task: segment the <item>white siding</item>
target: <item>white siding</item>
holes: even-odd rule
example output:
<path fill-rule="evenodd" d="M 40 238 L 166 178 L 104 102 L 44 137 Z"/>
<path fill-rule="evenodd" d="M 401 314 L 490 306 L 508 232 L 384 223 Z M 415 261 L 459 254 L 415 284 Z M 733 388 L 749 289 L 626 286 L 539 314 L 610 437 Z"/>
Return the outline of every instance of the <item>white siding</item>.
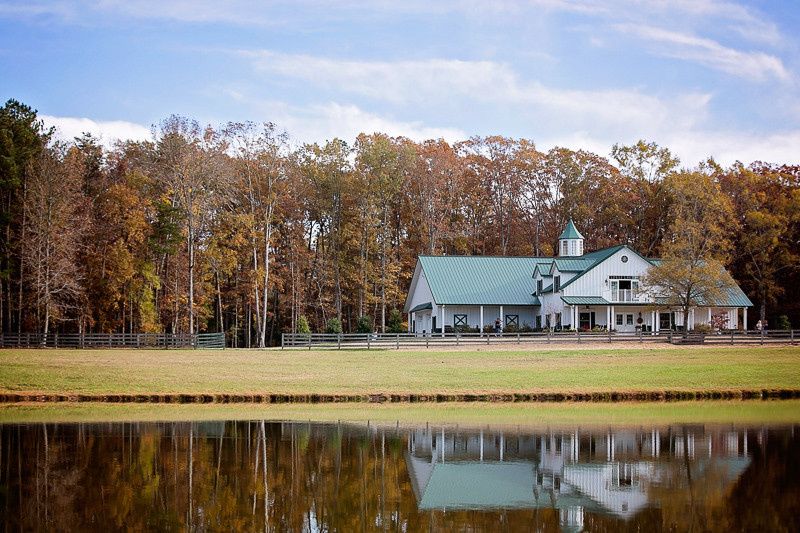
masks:
<path fill-rule="evenodd" d="M 419 274 L 416 285 L 412 289 L 413 291 L 408 309 L 412 309 L 418 305 L 430 302 L 435 303 L 433 300 L 433 296 L 423 270 L 420 267 Z"/>
<path fill-rule="evenodd" d="M 610 287 L 605 284 L 610 275 L 619 276 L 643 276 L 651 265 L 632 250 L 623 248 L 589 271 L 569 286 L 564 289 L 563 294 L 569 296 L 598 296 L 610 299 Z M 622 256 L 628 256 L 628 263 L 621 262 Z"/>

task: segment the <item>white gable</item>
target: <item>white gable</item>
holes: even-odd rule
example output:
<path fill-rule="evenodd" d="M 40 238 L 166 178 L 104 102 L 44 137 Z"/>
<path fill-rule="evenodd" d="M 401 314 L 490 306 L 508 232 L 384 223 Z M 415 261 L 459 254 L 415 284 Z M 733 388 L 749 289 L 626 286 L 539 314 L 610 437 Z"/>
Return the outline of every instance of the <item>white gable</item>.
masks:
<path fill-rule="evenodd" d="M 637 253 L 626 246 L 616 252 L 604 261 L 596 265 L 563 290 L 564 296 L 596 296 L 603 297 L 605 292 L 611 289 L 606 283 L 610 276 L 616 276 L 643 277 L 652 265 Z M 562 286 L 566 283 L 562 280 Z"/>
<path fill-rule="evenodd" d="M 404 312 L 408 312 L 416 306 L 430 302 L 435 304 L 433 296 L 425 274 L 418 260 L 406 303 L 404 307 Z"/>

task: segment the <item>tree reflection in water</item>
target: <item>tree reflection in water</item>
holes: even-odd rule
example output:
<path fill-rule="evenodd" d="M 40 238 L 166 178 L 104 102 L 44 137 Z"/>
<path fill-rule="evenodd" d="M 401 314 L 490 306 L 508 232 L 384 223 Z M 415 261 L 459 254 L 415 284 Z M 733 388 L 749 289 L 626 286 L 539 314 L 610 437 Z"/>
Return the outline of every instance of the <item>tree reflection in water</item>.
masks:
<path fill-rule="evenodd" d="M 239 422 L 0 425 L 0 522 L 5 530 L 215 530 L 314 531 L 531 530 L 543 531 L 674 530 L 800 530 L 800 443 L 793 427 L 757 428 L 679 426 L 644 429 L 572 430 L 478 429 L 299 423 Z"/>

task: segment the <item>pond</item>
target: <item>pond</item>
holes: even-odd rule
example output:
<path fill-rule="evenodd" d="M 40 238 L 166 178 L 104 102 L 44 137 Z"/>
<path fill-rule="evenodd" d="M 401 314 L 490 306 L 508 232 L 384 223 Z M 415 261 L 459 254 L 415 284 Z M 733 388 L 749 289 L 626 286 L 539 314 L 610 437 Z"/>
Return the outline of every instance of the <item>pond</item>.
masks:
<path fill-rule="evenodd" d="M 793 425 L 692 424 L 618 427 L 561 427 L 556 429 L 485 425 L 465 427 L 453 424 L 275 422 L 249 421 L 0 424 L 0 522 L 3 530 L 118 530 L 433 531 L 469 530 L 548 531 L 677 531 L 799 530 L 800 520 L 800 427 Z"/>

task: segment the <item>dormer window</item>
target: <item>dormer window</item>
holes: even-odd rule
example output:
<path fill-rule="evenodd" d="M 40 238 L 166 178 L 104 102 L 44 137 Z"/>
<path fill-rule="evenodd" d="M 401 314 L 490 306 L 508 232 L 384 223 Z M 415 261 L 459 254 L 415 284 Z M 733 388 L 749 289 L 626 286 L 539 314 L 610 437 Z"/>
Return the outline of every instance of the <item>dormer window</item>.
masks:
<path fill-rule="evenodd" d="M 553 289 L 554 293 L 560 291 L 560 276 L 554 276 L 553 287 Z"/>

